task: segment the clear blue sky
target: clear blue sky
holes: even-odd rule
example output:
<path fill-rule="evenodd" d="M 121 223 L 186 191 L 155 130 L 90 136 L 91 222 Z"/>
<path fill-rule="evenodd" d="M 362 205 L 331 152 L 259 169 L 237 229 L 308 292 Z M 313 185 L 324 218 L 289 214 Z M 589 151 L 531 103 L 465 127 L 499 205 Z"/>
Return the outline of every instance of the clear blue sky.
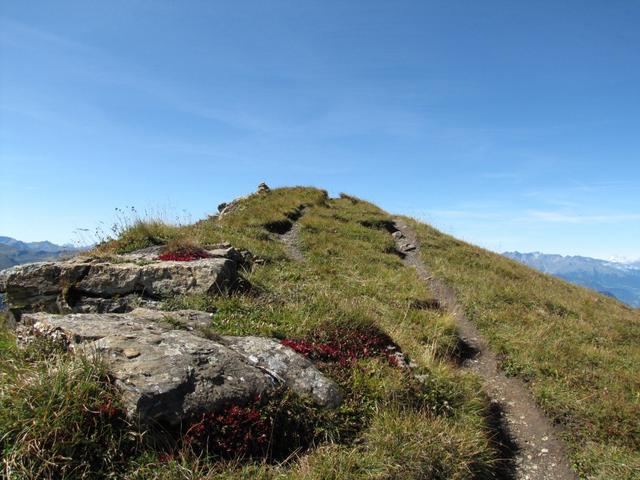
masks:
<path fill-rule="evenodd" d="M 189 212 L 193 220 L 215 211 L 218 203 L 252 191 L 261 180 L 273 186 L 309 184 L 370 199 L 391 211 L 417 216 L 464 239 L 497 250 L 539 250 L 551 253 L 640 257 L 640 2 L 627 0 L 575 1 L 301 1 L 11 1 L 1 0 L 0 13 L 0 234 L 27 240 L 72 241 L 75 228 L 90 228 L 113 219 L 115 207 L 131 206 L 164 210 L 172 216 Z"/>

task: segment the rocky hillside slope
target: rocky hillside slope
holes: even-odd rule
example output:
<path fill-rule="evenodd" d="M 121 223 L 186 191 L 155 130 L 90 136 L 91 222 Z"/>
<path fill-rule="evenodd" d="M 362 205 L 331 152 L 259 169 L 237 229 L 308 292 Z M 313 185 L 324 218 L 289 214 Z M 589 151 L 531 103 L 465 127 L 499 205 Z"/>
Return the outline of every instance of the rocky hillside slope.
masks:
<path fill-rule="evenodd" d="M 221 213 L 184 228 L 140 220 L 116 238 L 73 260 L 17 266 L 0 274 L 0 286 L 11 308 L 0 335 L 0 443 L 3 473 L 10 478 L 297 478 L 314 479 L 415 478 L 450 479 L 503 478 L 573 478 L 572 468 L 590 478 L 633 478 L 639 465 L 638 426 L 638 314 L 616 301 L 567 284 L 451 238 L 410 219 L 397 219 L 365 201 L 345 195 L 333 199 L 315 188 L 270 189 L 263 185 L 256 193 L 221 206 Z M 491 361 L 505 387 L 502 398 L 488 384 L 486 372 L 473 366 Z M 533 410 L 534 428 L 512 421 L 521 403 Z M 459 322 L 465 313 L 485 339 L 470 338 Z M 429 278 L 433 273 L 454 287 L 447 295 Z M 534 446 L 521 434 L 547 432 Z M 512 391 L 518 391 L 517 408 L 510 405 Z"/>

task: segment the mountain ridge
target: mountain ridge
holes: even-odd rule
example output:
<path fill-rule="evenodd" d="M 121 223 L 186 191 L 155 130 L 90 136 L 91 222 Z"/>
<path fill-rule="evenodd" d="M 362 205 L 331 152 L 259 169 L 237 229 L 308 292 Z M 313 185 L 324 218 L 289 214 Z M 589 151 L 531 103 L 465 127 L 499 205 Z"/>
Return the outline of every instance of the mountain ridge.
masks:
<path fill-rule="evenodd" d="M 20 264 L 55 259 L 65 255 L 70 255 L 82 250 L 71 245 L 58 245 L 48 241 L 25 242 L 8 236 L 0 236 L 0 270 L 6 268 Z"/>
<path fill-rule="evenodd" d="M 325 479 L 413 478 L 474 480 L 502 478 L 573 479 L 573 472 L 547 474 L 544 469 L 566 463 L 581 478 L 636 479 L 640 464 L 637 430 L 640 350 L 640 312 L 617 300 L 538 271 L 522 263 L 455 238 L 411 218 L 395 216 L 364 200 L 345 194 L 333 199 L 324 191 L 310 187 L 260 188 L 256 193 L 234 200 L 219 213 L 187 226 L 138 219 L 76 261 L 93 262 L 91 269 L 77 268 L 61 282 L 56 264 L 39 264 L 41 282 L 34 281 L 33 267 L 19 266 L 0 274 L 11 307 L 0 335 L 0 393 L 0 435 L 6 464 L 28 478 L 57 478 L 73 468 L 93 478 L 188 478 Z M 226 335 L 236 338 L 262 337 L 307 358 L 341 388 L 344 402 L 332 413 L 288 392 L 263 404 L 234 405 L 185 419 L 184 428 L 141 433 L 122 407 L 124 398 L 110 379 L 121 372 L 115 362 L 146 362 L 148 344 L 142 338 L 124 347 L 115 335 L 112 352 L 94 365 L 70 352 L 50 353 L 45 342 L 25 351 L 16 336 L 34 322 L 21 320 L 22 308 L 40 312 L 49 305 L 57 322 L 75 321 L 88 341 L 106 338 L 98 330 L 142 303 L 161 311 L 162 338 L 188 338 L 191 345 L 209 345 Z M 150 282 L 150 273 L 201 268 L 213 245 L 222 248 L 244 265 L 228 287 L 181 294 L 177 273 Z M 109 295 L 131 285 L 140 296 L 128 305 L 114 305 L 123 297 Z M 218 418 L 233 427 L 234 437 L 216 428 Z M 185 315 L 198 315 L 194 328 L 180 320 Z M 558 446 L 546 432 L 561 428 Z M 94 285 L 107 296 L 99 302 Z M 217 366 L 202 375 L 217 375 Z M 124 314 L 105 311 L 123 307 Z M 269 440 L 268 429 L 280 435 Z M 224 461 L 231 451 L 234 463 Z M 253 452 L 256 462 L 242 453 Z"/>
<path fill-rule="evenodd" d="M 612 296 L 636 308 L 640 308 L 640 262 L 636 261 L 623 262 L 599 259 L 581 256 L 565 256 L 557 254 L 547 254 L 539 252 L 530 252 L 526 253 L 515 251 L 503 253 L 503 255 L 545 273 L 550 274 L 568 281 L 594 290 L 605 295 Z"/>

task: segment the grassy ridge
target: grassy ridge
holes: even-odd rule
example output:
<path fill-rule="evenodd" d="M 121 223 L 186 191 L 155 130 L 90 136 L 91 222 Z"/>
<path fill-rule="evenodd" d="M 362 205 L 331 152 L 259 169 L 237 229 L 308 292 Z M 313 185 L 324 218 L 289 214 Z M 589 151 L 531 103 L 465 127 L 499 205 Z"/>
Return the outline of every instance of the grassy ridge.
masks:
<path fill-rule="evenodd" d="M 502 358 L 502 367 L 508 373 L 526 380 L 537 401 L 553 420 L 566 428 L 565 438 L 571 449 L 574 466 L 584 477 L 604 479 L 640 479 L 640 312 L 610 298 L 530 269 L 516 262 L 457 240 L 426 225 L 413 221 L 412 225 L 416 230 L 422 245 L 422 258 L 431 272 L 455 287 L 469 317 L 489 340 L 493 348 Z"/>
<path fill-rule="evenodd" d="M 283 464 L 255 461 L 224 461 L 183 448 L 166 457 L 143 441 L 132 444 L 127 455 L 112 455 L 108 466 L 92 462 L 79 440 L 74 437 L 65 444 L 65 453 L 47 458 L 49 471 L 62 464 L 71 477 L 114 476 L 124 478 L 238 478 L 373 479 L 398 478 L 453 479 L 492 478 L 499 464 L 484 417 L 488 407 L 475 377 L 457 372 L 448 362 L 457 339 L 450 317 L 438 310 L 420 308 L 430 296 L 413 271 L 404 267 L 395 253 L 389 233 L 378 227 L 391 218 L 373 205 L 346 196 L 329 200 L 324 191 L 308 188 L 288 188 L 247 197 L 221 219 L 214 217 L 183 227 L 134 223 L 115 240 L 101 245 L 96 252 L 102 255 L 180 239 L 206 244 L 228 241 L 238 248 L 246 248 L 263 261 L 244 274 L 251 289 L 217 297 L 180 297 L 167 300 L 166 308 L 200 308 L 214 311 L 210 333 L 256 334 L 303 339 L 315 331 L 355 325 L 371 325 L 387 334 L 417 363 L 422 382 L 382 358 L 363 358 L 345 370 L 321 364 L 344 388 L 347 402 L 335 415 L 307 410 L 301 414 L 326 421 L 316 426 L 314 449 L 296 454 Z M 34 453 L 23 445 L 38 445 L 37 437 L 53 438 L 47 419 L 52 412 L 82 422 L 88 406 L 111 394 L 101 379 L 99 366 L 75 369 L 76 361 L 63 356 L 58 360 L 69 367 L 52 371 L 43 365 L 51 359 L 27 358 L 8 346 L 6 341 L 0 357 L 0 427 L 5 469 L 10 461 L 17 479 L 36 472 L 24 462 Z M 306 262 L 289 261 L 275 231 L 295 217 L 301 205 L 309 206 L 301 219 L 300 244 Z M 57 371 L 79 372 L 81 381 L 70 379 L 60 396 L 27 397 L 35 371 L 40 386 L 61 384 Z M 128 425 L 114 432 L 99 422 L 87 431 L 109 451 L 132 434 Z M 33 408 L 14 409 L 16 400 Z"/>

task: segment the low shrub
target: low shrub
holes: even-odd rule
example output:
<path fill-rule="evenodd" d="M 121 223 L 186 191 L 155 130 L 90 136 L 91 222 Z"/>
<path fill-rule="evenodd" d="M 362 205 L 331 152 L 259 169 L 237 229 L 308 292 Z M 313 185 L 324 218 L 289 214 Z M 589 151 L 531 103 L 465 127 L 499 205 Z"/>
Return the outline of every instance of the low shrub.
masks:
<path fill-rule="evenodd" d="M 158 257 L 158 260 L 167 261 L 192 261 L 206 258 L 210 258 L 210 254 L 197 242 L 183 238 L 178 238 L 170 241 L 163 249 L 161 253 Z"/>
<path fill-rule="evenodd" d="M 313 360 L 337 362 L 343 365 L 349 365 L 359 359 L 374 357 L 383 357 L 388 359 L 393 365 L 397 365 L 397 347 L 391 338 L 374 325 L 366 325 L 362 326 L 348 326 L 322 327 L 314 329 L 307 338 L 297 339 L 281 339 L 282 344 Z"/>
<path fill-rule="evenodd" d="M 228 460 L 253 459 L 281 462 L 328 439 L 328 432 L 332 431 L 331 440 L 338 441 L 342 438 L 351 438 L 353 422 L 348 421 L 347 417 L 352 411 L 348 405 L 335 410 L 324 409 L 316 406 L 309 400 L 301 397 L 290 391 L 283 388 L 265 401 L 258 397 L 246 405 L 229 405 L 218 413 L 209 412 L 191 422 L 180 439 L 183 448 L 188 447 L 192 453 Z"/>
<path fill-rule="evenodd" d="M 261 413 L 257 405 L 241 406 L 233 405 L 218 413 L 204 413 L 199 421 L 192 423 L 184 435 L 182 440 L 185 444 L 224 458 L 249 457 L 263 455 L 267 448 L 270 430 L 268 422 Z"/>

